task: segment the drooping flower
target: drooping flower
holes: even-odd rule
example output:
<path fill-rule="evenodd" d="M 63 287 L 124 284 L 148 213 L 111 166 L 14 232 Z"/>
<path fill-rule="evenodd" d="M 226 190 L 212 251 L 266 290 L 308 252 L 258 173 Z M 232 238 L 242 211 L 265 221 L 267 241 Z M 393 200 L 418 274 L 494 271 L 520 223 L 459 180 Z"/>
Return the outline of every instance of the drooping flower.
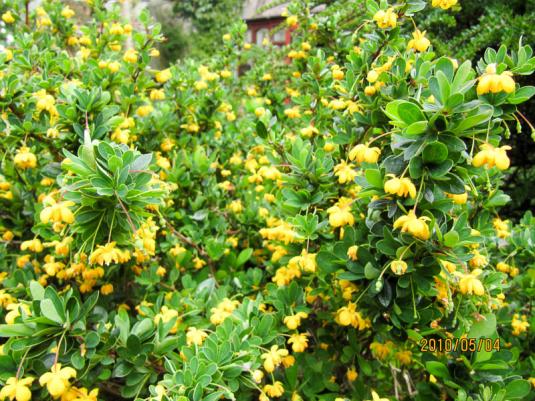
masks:
<path fill-rule="evenodd" d="M 400 217 L 394 222 L 394 229 L 401 228 L 401 231 L 410 233 L 413 236 L 422 240 L 426 240 L 430 238 L 430 231 L 428 226 L 426 222 L 430 220 L 427 216 L 417 217 L 414 210 L 410 210 L 408 214 Z"/>
<path fill-rule="evenodd" d="M 406 177 L 402 178 L 395 177 L 393 174 L 389 174 L 389 176 L 393 177 L 386 181 L 384 185 L 384 191 L 387 193 L 396 195 L 402 197 L 406 197 L 410 196 L 413 200 L 416 196 L 416 188 L 410 179 Z"/>
<path fill-rule="evenodd" d="M 189 327 L 187 331 L 186 336 L 187 345 L 191 345 L 194 344 L 199 346 L 202 345 L 205 339 L 208 335 L 204 330 L 198 329 L 195 327 Z"/>
<path fill-rule="evenodd" d="M 477 90 L 477 95 L 483 95 L 489 93 L 501 93 L 499 92 L 511 93 L 515 91 L 516 87 L 515 82 L 510 71 L 505 71 L 500 74 L 496 73 L 496 64 L 489 64 L 486 68 L 485 72 L 479 79 Z"/>
<path fill-rule="evenodd" d="M 43 224 L 48 224 L 50 221 L 58 223 L 65 223 L 70 224 L 74 222 L 75 218 L 73 213 L 70 209 L 71 206 L 74 206 L 74 202 L 70 201 L 66 201 L 56 202 L 51 196 L 46 196 L 43 203 L 47 206 L 40 212 L 40 219 Z"/>
<path fill-rule="evenodd" d="M 308 346 L 308 337 L 307 339 L 308 334 L 306 333 L 297 333 L 291 335 L 289 341 L 288 339 L 288 344 L 292 344 L 292 350 L 297 353 L 304 352 L 305 350 Z"/>
<path fill-rule="evenodd" d="M 31 152 L 30 148 L 26 147 L 27 146 L 23 146 L 18 149 L 16 154 L 13 160 L 16 166 L 22 169 L 26 169 L 35 168 L 37 164 L 37 159 L 36 155 Z"/>
<path fill-rule="evenodd" d="M 485 290 L 483 285 L 477 277 L 483 272 L 479 269 L 475 269 L 471 272 L 466 274 L 458 273 L 460 275 L 459 286 L 461 293 L 470 295 L 474 294 L 475 295 L 481 296 L 485 294 Z"/>
<path fill-rule="evenodd" d="M 430 46 L 430 42 L 428 38 L 425 37 L 425 31 L 423 32 L 417 29 L 411 34 L 413 35 L 413 39 L 410 40 L 408 44 L 408 49 L 414 49 L 415 51 L 422 52 L 426 51 L 429 46 Z"/>
<path fill-rule="evenodd" d="M 301 319 L 304 319 L 308 317 L 308 314 L 304 312 L 299 312 L 293 315 L 286 316 L 283 321 L 284 323 L 288 328 L 288 329 L 293 330 L 297 329 L 301 323 Z"/>
<path fill-rule="evenodd" d="M 392 7 L 385 10 L 381 10 L 377 11 L 373 17 L 373 20 L 377 23 L 378 27 L 382 29 L 395 28 L 397 24 L 397 14 Z"/>
<path fill-rule="evenodd" d="M 7 398 L 11 401 L 27 401 L 31 400 L 31 392 L 30 387 L 32 383 L 35 379 L 32 377 L 23 378 L 19 379 L 16 377 L 11 377 L 7 379 L 5 386 L 0 390 L 0 400 L 3 400 Z"/>
<path fill-rule="evenodd" d="M 363 330 L 370 327 L 371 323 L 368 319 L 364 319 L 361 314 L 361 313 L 356 310 L 356 304 L 351 301 L 348 305 L 337 310 L 335 318 L 336 323 L 342 326 L 351 326 L 359 330 Z"/>
<path fill-rule="evenodd" d="M 346 254 L 351 260 L 356 261 L 358 258 L 358 246 L 356 245 L 352 245 L 354 246 L 349 247 Z"/>
<path fill-rule="evenodd" d="M 490 144 L 486 143 L 480 146 L 481 150 L 475 155 L 472 161 L 472 165 L 476 167 L 480 167 L 484 165 L 489 168 L 496 166 L 499 170 L 506 170 L 510 165 L 510 160 L 507 155 L 506 151 L 511 149 L 511 147 L 507 145 L 497 148 L 496 148 Z"/>
<path fill-rule="evenodd" d="M 54 399 L 58 398 L 64 394 L 68 390 L 70 386 L 70 378 L 76 378 L 77 373 L 74 369 L 70 367 L 66 367 L 62 368 L 60 363 L 55 363 L 51 368 L 50 372 L 46 372 L 39 378 L 39 382 L 42 387 L 46 386 L 49 393 Z"/>
<path fill-rule="evenodd" d="M 392 261 L 390 266 L 393 273 L 397 275 L 403 275 L 406 271 L 408 267 L 406 262 L 400 259 Z"/>
<path fill-rule="evenodd" d="M 116 241 L 111 242 L 104 245 L 99 245 L 96 250 L 93 251 L 89 257 L 90 264 L 107 265 L 111 263 L 123 263 L 130 260 L 130 253 L 116 248 Z"/>
<path fill-rule="evenodd" d="M 273 345 L 268 352 L 261 355 L 261 357 L 264 361 L 263 365 L 265 370 L 269 373 L 273 372 L 277 366 L 282 363 L 282 358 L 289 355 L 288 350 L 284 349 L 279 349 L 279 345 Z"/>
<path fill-rule="evenodd" d="M 346 161 L 342 160 L 339 164 L 334 167 L 334 172 L 337 177 L 340 184 L 344 184 L 349 182 L 353 182 L 358 173 L 353 169 L 352 165 L 347 163 Z"/>
<path fill-rule="evenodd" d="M 375 163 L 378 161 L 381 151 L 378 147 L 371 147 L 367 144 L 358 144 L 350 150 L 349 155 L 349 159 L 352 161 L 356 160 L 359 163 L 365 162 L 370 163 Z"/>
<path fill-rule="evenodd" d="M 332 227 L 341 227 L 347 225 L 354 225 L 355 221 L 353 214 L 351 211 L 351 207 L 353 200 L 345 197 L 341 197 L 335 205 L 326 210 L 329 215 L 329 222 Z"/>

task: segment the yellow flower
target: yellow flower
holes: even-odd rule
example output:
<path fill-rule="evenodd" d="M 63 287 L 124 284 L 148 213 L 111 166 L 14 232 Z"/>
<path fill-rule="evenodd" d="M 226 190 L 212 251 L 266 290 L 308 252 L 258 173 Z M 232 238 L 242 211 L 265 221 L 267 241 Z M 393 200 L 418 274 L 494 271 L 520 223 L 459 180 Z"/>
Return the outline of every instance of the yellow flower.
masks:
<path fill-rule="evenodd" d="M 406 262 L 400 259 L 401 260 L 396 260 L 392 261 L 391 266 L 390 266 L 393 273 L 397 275 L 403 275 L 406 271 L 408 267 Z"/>
<path fill-rule="evenodd" d="M 441 8 L 444 10 L 446 10 L 452 7 L 457 4 L 458 0 L 432 0 L 432 7 Z"/>
<path fill-rule="evenodd" d="M 389 401 L 389 399 L 387 398 L 381 398 L 378 394 L 378 393 L 373 390 L 371 390 L 372 400 L 366 400 L 369 401 Z"/>
<path fill-rule="evenodd" d="M 2 14 L 2 20 L 7 24 L 12 24 L 15 20 L 15 19 L 11 13 L 11 11 L 8 11 Z"/>
<path fill-rule="evenodd" d="M 413 236 L 422 240 L 426 240 L 430 238 L 430 233 L 429 228 L 426 221 L 431 220 L 427 217 L 423 216 L 418 218 L 415 213 L 414 210 L 410 210 L 408 214 L 404 216 L 399 217 L 394 223 L 394 229 L 401 228 L 401 231 L 410 233 Z"/>
<path fill-rule="evenodd" d="M 112 61 L 114 62 L 110 62 L 107 64 L 107 68 L 108 68 L 110 72 L 115 73 L 119 71 L 121 66 L 120 62 L 116 61 Z"/>
<path fill-rule="evenodd" d="M 370 163 L 375 163 L 378 161 L 381 151 L 378 147 L 369 147 L 368 144 L 358 144 L 350 150 L 349 155 L 349 159 L 353 161 L 355 160 L 359 163 L 365 162 Z"/>
<path fill-rule="evenodd" d="M 354 225 L 355 221 L 354 217 L 351 211 L 351 207 L 353 200 L 345 197 L 341 197 L 337 203 L 333 206 L 326 210 L 329 215 L 329 224 L 333 227 L 341 227 L 347 225 Z"/>
<path fill-rule="evenodd" d="M 37 165 L 37 160 L 36 155 L 32 153 L 28 147 L 23 146 L 18 149 L 16 154 L 13 160 L 16 166 L 22 169 L 26 169 L 35 168 Z"/>
<path fill-rule="evenodd" d="M 172 75 L 170 70 L 169 68 L 167 69 L 156 72 L 155 77 L 156 81 L 159 83 L 164 83 L 171 79 Z"/>
<path fill-rule="evenodd" d="M 280 381 L 276 381 L 271 385 L 265 385 L 263 388 L 263 392 L 265 392 L 268 396 L 276 398 L 281 397 L 284 393 L 284 389 L 283 385 Z"/>
<path fill-rule="evenodd" d="M 496 73 L 496 64 L 489 64 L 486 69 L 485 73 L 479 78 L 477 89 L 477 94 L 481 95 L 489 93 L 497 93 L 501 92 L 510 93 L 514 92 L 516 88 L 515 82 L 510 71 L 505 71 L 500 74 Z"/>
<path fill-rule="evenodd" d="M 44 248 L 40 240 L 36 238 L 35 239 L 24 241 L 21 244 L 20 248 L 22 251 L 29 250 L 33 252 L 38 253 L 42 252 Z"/>
<path fill-rule="evenodd" d="M 392 177 L 384 183 L 384 191 L 387 193 L 396 195 L 401 197 L 405 197 L 410 196 L 413 200 L 416 196 L 416 188 L 410 179 L 406 177 L 402 178 L 398 178 L 391 174 L 387 174 Z"/>
<path fill-rule="evenodd" d="M 298 106 L 295 106 L 291 108 L 285 110 L 284 113 L 288 118 L 293 119 L 301 117 L 301 114 Z"/>
<path fill-rule="evenodd" d="M 111 35 L 122 35 L 124 32 L 124 30 L 122 26 L 118 23 L 113 23 L 110 28 L 109 31 Z"/>
<path fill-rule="evenodd" d="M 342 160 L 339 164 L 334 167 L 334 172 L 336 177 L 337 176 L 338 177 L 338 181 L 341 185 L 342 184 L 349 182 L 353 182 L 353 181 L 357 175 L 357 173 L 353 168 L 351 164 L 347 164 L 347 162 Z"/>
<path fill-rule="evenodd" d="M 23 378 L 19 379 L 15 377 L 8 378 L 4 387 L 0 391 L 0 399 L 3 400 L 8 397 L 10 401 L 16 400 L 17 401 L 27 401 L 31 400 L 31 392 L 30 387 L 32 383 L 35 379 L 31 377 Z"/>
<path fill-rule="evenodd" d="M 429 46 L 430 46 L 430 42 L 428 38 L 424 37 L 426 32 L 422 32 L 417 29 L 412 33 L 413 37 L 414 38 L 410 40 L 408 44 L 408 49 L 414 49 L 415 51 L 422 52 L 426 51 Z"/>
<path fill-rule="evenodd" d="M 404 350 L 406 351 L 399 351 L 395 353 L 395 358 L 403 365 L 409 365 L 412 361 L 412 352 L 408 350 Z"/>
<path fill-rule="evenodd" d="M 28 305 L 27 304 L 17 303 L 13 303 L 8 305 L 7 305 L 6 309 L 10 311 L 5 315 L 5 322 L 8 324 L 14 324 L 16 319 L 17 318 L 21 316 L 21 309 L 23 310 L 26 315 L 31 315 L 31 311 Z"/>
<path fill-rule="evenodd" d="M 127 251 L 123 251 L 115 247 L 116 243 L 114 241 L 102 246 L 102 245 L 97 246 L 97 249 L 93 251 L 89 257 L 89 263 L 92 264 L 104 265 L 108 265 L 113 262 L 116 263 L 123 263 L 130 260 L 130 253 Z"/>
<path fill-rule="evenodd" d="M 475 269 L 470 273 L 466 274 L 458 273 L 460 275 L 459 286 L 461 293 L 470 295 L 473 294 L 480 296 L 485 295 L 485 290 L 483 285 L 477 277 L 483 272 L 479 269 Z"/>
<path fill-rule="evenodd" d="M 260 383 L 262 380 L 264 376 L 264 374 L 261 370 L 257 369 L 253 371 L 252 370 L 251 375 L 253 379 L 256 383 Z"/>
<path fill-rule="evenodd" d="M 381 10 L 377 11 L 373 17 L 373 19 L 381 29 L 395 28 L 397 24 L 397 15 L 393 8 L 389 8 L 386 10 Z"/>
<path fill-rule="evenodd" d="M 354 246 L 349 247 L 347 251 L 347 255 L 351 260 L 356 261 L 358 258 L 358 246 L 356 245 L 352 245 Z"/>
<path fill-rule="evenodd" d="M 370 327 L 370 323 L 369 319 L 364 319 L 360 313 L 356 309 L 356 304 L 351 302 L 348 305 L 337 310 L 336 315 L 334 320 L 338 324 L 342 326 L 351 326 L 359 330 L 363 330 Z"/>
<path fill-rule="evenodd" d="M 62 16 L 67 19 L 72 18 L 75 14 L 74 10 L 73 10 L 68 6 L 66 6 L 62 9 L 61 14 Z"/>
<path fill-rule="evenodd" d="M 75 218 L 73 213 L 70 209 L 71 206 L 74 206 L 74 202 L 68 201 L 57 202 L 50 197 L 46 197 L 45 199 L 49 205 L 42 210 L 40 214 L 40 221 L 44 224 L 48 224 L 50 221 L 55 222 L 70 224 L 74 222 Z"/>
<path fill-rule="evenodd" d="M 123 60 L 128 63 L 136 63 L 138 59 L 138 55 L 136 50 L 132 49 L 128 49 L 123 56 Z"/>
<path fill-rule="evenodd" d="M 57 112 L 55 108 L 55 99 L 51 94 L 47 94 L 46 90 L 42 89 L 33 94 L 34 98 L 37 100 L 36 105 L 37 111 L 40 112 L 44 110 L 48 111 L 51 114 L 56 114 Z"/>
<path fill-rule="evenodd" d="M 304 319 L 308 317 L 308 314 L 304 312 L 298 312 L 297 314 L 286 316 L 283 321 L 285 325 L 286 325 L 288 329 L 293 330 L 297 329 L 301 323 L 301 319 Z"/>
<path fill-rule="evenodd" d="M 478 268 L 483 267 L 487 264 L 487 259 L 485 255 L 481 255 L 478 250 L 474 250 L 472 253 L 473 257 L 469 260 L 469 265 L 474 268 Z"/>
<path fill-rule="evenodd" d="M 286 24 L 290 27 L 296 27 L 298 23 L 298 17 L 295 15 L 291 15 L 286 18 Z"/>
<path fill-rule="evenodd" d="M 513 329 L 512 333 L 514 336 L 518 336 L 527 331 L 527 330 L 530 325 L 527 321 L 527 316 L 523 314 L 520 318 L 518 314 L 514 314 L 511 324 L 511 325 Z"/>
<path fill-rule="evenodd" d="M 372 83 L 376 82 L 379 76 L 379 73 L 375 70 L 370 70 L 367 75 L 367 78 L 366 78 L 368 82 L 374 84 Z"/>
<path fill-rule="evenodd" d="M 506 151 L 512 149 L 508 145 L 496 148 L 490 144 L 486 143 L 480 146 L 481 150 L 475 155 L 472 161 L 472 165 L 476 167 L 480 167 L 484 165 L 489 168 L 496 166 L 499 170 L 506 170 L 510 165 L 510 160 L 507 155 Z"/>
<path fill-rule="evenodd" d="M 102 294 L 103 295 L 108 295 L 112 293 L 113 293 L 114 287 L 113 289 L 113 284 L 109 283 L 102 285 L 100 291 Z"/>
<path fill-rule="evenodd" d="M 165 99 L 165 94 L 163 89 L 152 89 L 150 93 L 149 98 L 154 101 L 157 100 L 161 100 Z"/>
<path fill-rule="evenodd" d="M 304 352 L 305 350 L 308 346 L 308 337 L 307 339 L 308 334 L 306 333 L 297 333 L 291 335 L 289 341 L 288 339 L 288 344 L 292 344 L 292 349 L 293 351 L 298 353 L 300 352 Z"/>
<path fill-rule="evenodd" d="M 462 194 L 452 194 L 448 193 L 446 194 L 448 198 L 452 199 L 454 203 L 459 205 L 466 204 L 468 197 L 468 193 L 466 192 Z"/>
<path fill-rule="evenodd" d="M 145 117 L 149 115 L 153 110 L 153 109 L 152 105 L 148 104 L 140 106 L 139 106 L 136 111 L 136 114 L 140 117 Z"/>
<path fill-rule="evenodd" d="M 358 373 L 353 365 L 352 367 L 348 368 L 347 372 L 346 373 L 346 378 L 351 382 L 355 381 L 358 377 Z"/>
<path fill-rule="evenodd" d="M 61 364 L 57 363 L 51 367 L 51 371 L 45 373 L 39 378 L 39 382 L 41 386 L 46 386 L 48 391 L 51 396 L 55 399 L 59 397 L 65 393 L 69 389 L 70 385 L 69 379 L 76 378 L 77 373 L 73 368 L 69 367 L 61 368 Z"/>
<path fill-rule="evenodd" d="M 261 357 L 264 361 L 263 365 L 265 370 L 269 373 L 274 371 L 276 367 L 282 363 L 282 358 L 288 356 L 289 352 L 285 349 L 279 349 L 278 345 L 273 345 L 269 351 L 261 355 Z"/>
<path fill-rule="evenodd" d="M 335 69 L 333 70 L 332 71 L 332 78 L 335 80 L 341 80 L 343 79 L 345 75 L 343 71 L 340 69 Z"/>
<path fill-rule="evenodd" d="M 188 346 L 194 344 L 199 346 L 202 345 L 205 339 L 208 335 L 204 330 L 197 329 L 196 327 L 189 327 L 187 331 L 186 336 L 187 344 Z"/>
<path fill-rule="evenodd" d="M 2 240 L 9 242 L 10 241 L 14 238 L 14 233 L 12 231 L 8 230 L 4 232 L 2 236 Z"/>

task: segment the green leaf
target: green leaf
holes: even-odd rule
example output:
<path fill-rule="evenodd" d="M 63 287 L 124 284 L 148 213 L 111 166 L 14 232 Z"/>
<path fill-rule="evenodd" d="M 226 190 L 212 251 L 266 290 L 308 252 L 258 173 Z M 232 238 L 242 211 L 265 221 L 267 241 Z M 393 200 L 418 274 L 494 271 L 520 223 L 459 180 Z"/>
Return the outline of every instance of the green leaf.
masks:
<path fill-rule="evenodd" d="M 423 148 L 422 156 L 424 163 L 432 163 L 437 164 L 445 161 L 448 155 L 448 150 L 447 146 L 440 142 L 436 141 L 428 144 Z"/>
<path fill-rule="evenodd" d="M 477 110 L 477 114 L 463 118 L 457 126 L 452 131 L 456 133 L 462 134 L 466 131 L 473 127 L 480 125 L 489 121 L 493 114 L 494 110 L 492 106 L 488 105 L 481 105 Z"/>
<path fill-rule="evenodd" d="M 266 127 L 262 121 L 258 121 L 256 125 L 256 132 L 258 136 L 264 139 L 267 138 L 268 134 Z"/>
<path fill-rule="evenodd" d="M 59 324 L 63 324 L 64 322 L 64 318 L 60 315 L 64 314 L 59 312 L 56 308 L 56 307 L 51 299 L 43 299 L 40 303 L 41 312 L 42 316 L 46 317 L 46 318 Z"/>
<path fill-rule="evenodd" d="M 324 251 L 320 251 L 316 257 L 317 264 L 320 271 L 327 274 L 333 273 L 341 267 L 339 258 L 330 252 Z"/>
<path fill-rule="evenodd" d="M 110 171 L 114 173 L 118 171 L 123 165 L 123 162 L 121 158 L 115 155 L 112 155 L 108 160 L 108 167 Z"/>
<path fill-rule="evenodd" d="M 31 295 L 33 300 L 37 301 L 41 301 L 44 297 L 45 293 L 45 290 L 38 281 L 31 281 L 29 286 L 30 292 Z"/>
<path fill-rule="evenodd" d="M 426 119 L 421 110 L 420 107 L 413 103 L 405 101 L 401 103 L 398 107 L 398 112 L 401 119 L 408 125 L 421 121 L 425 121 Z"/>
<path fill-rule="evenodd" d="M 444 245 L 446 245 L 448 247 L 454 247 L 459 241 L 459 234 L 455 231 L 450 231 L 444 235 Z"/>
<path fill-rule="evenodd" d="M 23 337 L 30 336 L 34 333 L 34 329 L 24 324 L 14 323 L 16 324 L 0 324 L 0 337 L 19 337 L 19 336 Z"/>
<path fill-rule="evenodd" d="M 371 263 L 368 262 L 365 266 L 364 271 L 364 273 L 366 278 L 371 280 L 376 278 L 380 275 L 380 271 L 374 267 Z"/>
<path fill-rule="evenodd" d="M 383 186 L 383 179 L 380 171 L 376 169 L 368 169 L 365 171 L 365 175 L 366 179 L 371 186 L 378 188 L 382 188 Z"/>
<path fill-rule="evenodd" d="M 522 399 L 528 395 L 531 391 L 531 387 L 530 383 L 526 380 L 521 379 L 517 379 L 512 381 L 506 385 L 505 389 L 506 391 L 506 399 Z"/>
<path fill-rule="evenodd" d="M 496 330 L 496 316 L 491 313 L 483 315 L 480 321 L 474 323 L 471 328 L 467 336 L 469 338 L 475 338 L 477 339 L 482 337 L 486 338 L 490 338 L 495 334 Z"/>
<path fill-rule="evenodd" d="M 448 370 L 446 366 L 442 363 L 437 361 L 429 361 L 425 363 L 425 364 L 427 371 L 437 377 L 440 377 L 445 379 L 449 379 L 450 375 Z"/>
<path fill-rule="evenodd" d="M 238 256 L 237 260 L 236 261 L 236 266 L 240 266 L 247 262 L 251 256 L 253 252 L 253 250 L 252 248 L 249 248 L 242 250 Z"/>
<path fill-rule="evenodd" d="M 408 135 L 418 135 L 423 133 L 427 131 L 428 126 L 428 122 L 426 121 L 418 121 L 411 124 L 406 128 L 405 133 Z"/>

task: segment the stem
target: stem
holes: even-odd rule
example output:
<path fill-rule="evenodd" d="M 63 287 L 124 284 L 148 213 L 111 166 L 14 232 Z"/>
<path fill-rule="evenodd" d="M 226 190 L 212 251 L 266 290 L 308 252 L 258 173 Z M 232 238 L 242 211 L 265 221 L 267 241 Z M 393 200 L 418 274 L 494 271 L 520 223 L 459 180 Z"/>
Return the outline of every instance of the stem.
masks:
<path fill-rule="evenodd" d="M 67 331 L 68 330 L 64 330 L 58 343 L 54 359 L 54 362 L 53 366 L 56 366 L 58 361 L 59 354 L 61 345 Z"/>
<path fill-rule="evenodd" d="M 31 348 L 30 346 L 24 354 L 20 362 L 15 376 L 18 381 L 20 374 L 20 373 L 22 369 L 23 364 Z"/>
<path fill-rule="evenodd" d="M 131 228 L 133 233 L 135 233 L 136 229 L 134 224 L 128 211 L 124 205 L 116 191 L 115 190 L 115 194 L 118 201 L 127 218 L 127 220 Z"/>

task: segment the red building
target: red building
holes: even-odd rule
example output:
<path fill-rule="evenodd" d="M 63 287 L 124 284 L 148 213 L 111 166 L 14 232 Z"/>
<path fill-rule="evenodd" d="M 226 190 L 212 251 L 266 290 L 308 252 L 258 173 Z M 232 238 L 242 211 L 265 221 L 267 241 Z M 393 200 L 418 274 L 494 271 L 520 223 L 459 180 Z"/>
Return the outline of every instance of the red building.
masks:
<path fill-rule="evenodd" d="M 266 37 L 274 44 L 280 46 L 289 44 L 291 40 L 291 35 L 290 30 L 282 26 L 272 32 L 273 29 L 282 23 L 285 19 L 282 14 L 286 7 L 287 3 L 271 7 L 268 5 L 274 0 L 247 0 L 244 5 L 242 18 L 246 21 L 248 28 L 246 39 L 249 43 L 261 44 Z M 265 6 L 268 6 L 267 10 L 262 11 Z"/>

